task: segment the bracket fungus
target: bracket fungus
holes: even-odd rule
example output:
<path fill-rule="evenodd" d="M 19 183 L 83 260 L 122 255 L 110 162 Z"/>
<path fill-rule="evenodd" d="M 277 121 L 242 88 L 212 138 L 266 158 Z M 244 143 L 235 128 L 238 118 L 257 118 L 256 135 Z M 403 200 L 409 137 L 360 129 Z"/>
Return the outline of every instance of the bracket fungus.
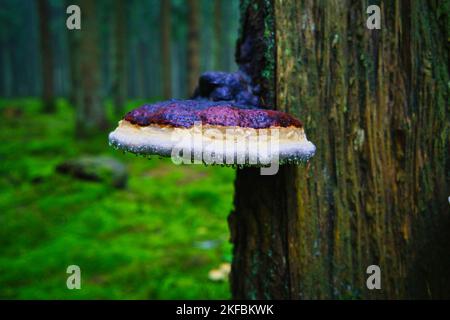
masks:
<path fill-rule="evenodd" d="M 208 72 L 201 76 L 193 97 L 189 100 L 171 100 L 142 106 L 127 113 L 118 126 L 109 136 L 109 141 L 112 146 L 122 150 L 142 155 L 155 155 L 171 157 L 175 163 L 198 163 L 237 166 L 250 166 L 265 167 L 275 162 L 279 164 L 304 162 L 314 155 L 316 147 L 305 137 L 302 123 L 290 115 L 283 112 L 258 108 L 257 88 L 252 87 L 250 82 L 243 73 Z"/>

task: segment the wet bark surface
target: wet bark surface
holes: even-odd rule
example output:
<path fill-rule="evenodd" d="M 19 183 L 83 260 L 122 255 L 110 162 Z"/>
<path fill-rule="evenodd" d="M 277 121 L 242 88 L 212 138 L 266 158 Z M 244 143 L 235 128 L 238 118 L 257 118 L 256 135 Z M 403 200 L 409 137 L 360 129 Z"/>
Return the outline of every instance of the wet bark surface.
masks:
<path fill-rule="evenodd" d="M 308 137 L 317 147 L 316 156 L 306 165 L 297 167 L 283 166 L 276 176 L 261 176 L 256 169 L 239 169 L 236 180 L 235 209 L 229 218 L 234 252 L 231 280 L 232 291 L 234 298 L 289 298 L 450 298 L 449 254 L 450 243 L 449 186 L 449 130 L 448 1 L 416 1 L 380 2 L 382 22 L 381 30 L 366 29 L 368 1 L 262 1 L 242 2 L 242 36 L 258 34 L 271 35 L 251 48 L 257 53 L 247 62 L 249 73 L 255 82 L 265 84 L 261 94 L 269 107 L 288 112 L 302 119 Z M 373 263 L 381 268 L 381 290 L 368 290 L 366 286 L 366 268 Z M 250 28 L 248 18 L 257 14 Z"/>

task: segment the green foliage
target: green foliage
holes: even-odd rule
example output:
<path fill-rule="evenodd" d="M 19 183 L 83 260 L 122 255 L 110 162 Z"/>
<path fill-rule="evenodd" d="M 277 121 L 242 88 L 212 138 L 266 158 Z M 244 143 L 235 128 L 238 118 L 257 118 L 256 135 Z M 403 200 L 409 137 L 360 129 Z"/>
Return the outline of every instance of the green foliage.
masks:
<path fill-rule="evenodd" d="M 232 208 L 234 170 L 227 168 L 195 166 L 175 166 L 169 160 L 147 159 L 128 154 L 124 155 L 108 147 L 106 134 L 87 141 L 79 141 L 74 138 L 73 109 L 63 101 L 58 101 L 58 112 L 53 115 L 40 114 L 40 104 L 34 99 L 0 100 L 0 112 L 2 119 L 0 154 L 0 286 L 0 298 L 43 299 L 160 299 L 183 298 L 221 299 L 230 297 L 228 282 L 211 282 L 208 278 L 208 271 L 231 259 L 231 246 L 228 242 L 227 216 Z M 89 154 L 111 155 L 127 164 L 130 176 L 127 190 L 117 190 L 101 183 L 81 181 L 55 172 L 55 166 L 68 158 Z M 68 290 L 66 286 L 66 267 L 72 264 L 80 265 L 82 274 L 82 290 Z M 201 243 L 214 243 L 206 246 Z"/>

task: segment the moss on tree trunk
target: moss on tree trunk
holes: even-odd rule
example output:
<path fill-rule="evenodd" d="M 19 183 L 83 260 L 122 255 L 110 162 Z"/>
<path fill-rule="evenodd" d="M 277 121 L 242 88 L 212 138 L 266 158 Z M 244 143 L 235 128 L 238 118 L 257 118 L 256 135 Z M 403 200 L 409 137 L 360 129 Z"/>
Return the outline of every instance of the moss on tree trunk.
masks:
<path fill-rule="evenodd" d="M 303 120 L 308 137 L 317 147 L 316 156 L 305 167 L 282 166 L 276 176 L 260 176 L 258 170 L 239 169 L 236 180 L 235 210 L 230 216 L 230 226 L 234 248 L 231 283 L 233 296 L 237 298 L 437 298 L 450 297 L 450 269 L 449 160 L 449 130 L 448 1 L 328 1 L 260 0 L 252 2 L 242 0 L 241 43 L 249 31 L 247 17 L 257 14 L 257 32 L 266 35 L 255 48 L 254 60 L 247 63 L 266 66 L 251 75 L 256 83 L 263 82 L 266 106 L 289 112 Z M 366 286 L 366 268 L 373 263 L 381 267 L 381 290 L 368 290 Z M 381 30 L 366 29 L 367 8 L 371 3 L 381 6 Z"/>

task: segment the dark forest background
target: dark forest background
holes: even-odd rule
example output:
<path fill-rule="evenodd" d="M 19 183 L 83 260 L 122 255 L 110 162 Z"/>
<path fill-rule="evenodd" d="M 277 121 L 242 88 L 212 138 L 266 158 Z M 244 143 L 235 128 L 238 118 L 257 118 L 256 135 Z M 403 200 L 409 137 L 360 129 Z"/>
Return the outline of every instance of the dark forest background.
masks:
<path fill-rule="evenodd" d="M 136 157 L 116 151 L 108 146 L 108 134 L 127 111 L 140 105 L 164 99 L 190 97 L 201 73 L 207 70 L 235 70 L 234 53 L 239 23 L 239 0 L 89 0 L 73 1 L 51 0 L 0 0 L 0 299 L 93 299 L 230 298 L 228 280 L 231 258 L 227 217 L 232 208 L 234 170 L 227 168 L 206 168 L 202 166 L 176 166 L 166 159 Z M 82 276 L 82 290 L 68 290 L 66 268 L 71 265 L 79 265 Z M 81 30 L 68 30 L 66 8 L 71 3 L 81 7 Z"/>
<path fill-rule="evenodd" d="M 117 42 L 122 43 L 124 48 L 124 60 L 126 64 L 126 97 L 132 99 L 163 97 L 164 77 L 170 78 L 170 96 L 174 98 L 184 98 L 191 94 L 188 81 L 190 72 L 196 73 L 194 78 L 198 79 L 199 73 L 209 70 L 220 70 L 227 71 L 235 69 L 234 52 L 239 22 L 238 13 L 239 2 L 235 0 L 200 0 L 196 1 L 172 0 L 164 8 L 165 1 L 153 0 L 134 0 L 128 1 L 100 0 L 95 2 L 93 17 L 98 41 L 93 49 L 100 50 L 99 69 L 101 80 L 100 90 L 102 98 L 112 97 L 117 57 Z M 44 67 L 49 67 L 53 78 L 53 94 L 57 97 L 69 97 L 73 90 L 71 79 L 72 64 L 78 51 L 70 37 L 76 36 L 76 30 L 71 31 L 66 28 L 66 7 L 71 4 L 79 4 L 83 9 L 81 1 L 48 0 L 44 1 L 22 0 L 0 0 L 0 44 L 1 48 L 0 65 L 1 72 L 0 83 L 0 97 L 13 97 L 36 96 L 42 95 Z M 40 51 L 42 31 L 39 26 L 42 18 L 48 26 L 48 48 L 51 52 Z M 42 55 L 52 54 L 50 64 L 45 66 L 41 63 Z M 198 66 L 188 64 L 189 59 L 198 60 Z M 46 3 L 47 9 L 38 11 L 41 2 Z M 197 25 L 198 31 L 190 31 L 189 25 Z M 195 47 L 188 52 L 188 45 Z M 87 23 L 82 15 L 82 24 Z M 164 15 L 164 10 L 168 10 L 168 15 Z M 163 61 L 171 65 L 163 65 Z M 164 52 L 166 46 L 170 49 Z M 190 19 L 194 22 L 189 24 Z"/>

